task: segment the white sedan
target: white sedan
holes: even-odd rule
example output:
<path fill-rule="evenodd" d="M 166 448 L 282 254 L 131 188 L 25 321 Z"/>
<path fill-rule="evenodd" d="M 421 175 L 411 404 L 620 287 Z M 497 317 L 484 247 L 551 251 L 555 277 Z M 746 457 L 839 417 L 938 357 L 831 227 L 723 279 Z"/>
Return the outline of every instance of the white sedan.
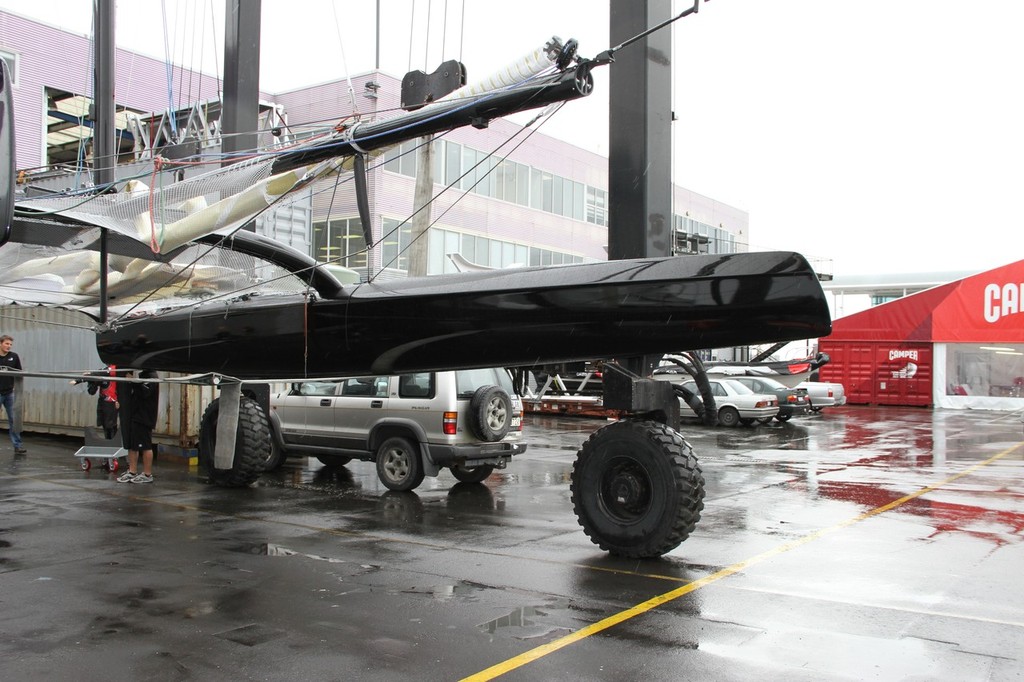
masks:
<path fill-rule="evenodd" d="M 735 426 L 741 423 L 749 426 L 754 420 L 771 419 L 779 413 L 779 406 L 777 396 L 773 395 L 755 393 L 750 389 L 736 381 L 731 379 L 715 378 L 708 381 L 718 409 L 718 423 L 724 426 Z M 680 374 L 656 372 L 651 378 L 680 384 Z M 700 393 L 693 378 L 681 382 L 683 387 L 696 395 L 700 400 Z M 684 401 L 681 406 L 688 407 Z"/>
<path fill-rule="evenodd" d="M 803 388 L 807 390 L 812 410 L 817 413 L 826 407 L 840 406 L 846 404 L 845 390 L 843 384 L 831 382 L 814 382 L 806 381 L 797 385 L 797 388 Z"/>

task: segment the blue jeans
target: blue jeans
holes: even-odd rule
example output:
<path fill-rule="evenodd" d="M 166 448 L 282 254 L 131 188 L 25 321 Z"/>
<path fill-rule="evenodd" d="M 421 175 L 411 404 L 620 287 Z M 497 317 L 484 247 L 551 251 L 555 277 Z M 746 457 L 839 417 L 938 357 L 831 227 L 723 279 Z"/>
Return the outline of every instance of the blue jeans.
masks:
<path fill-rule="evenodd" d="M 22 441 L 20 432 L 15 431 L 15 392 L 12 391 L 5 394 L 0 394 L 0 401 L 5 409 L 9 425 L 9 434 L 14 448 L 18 449 L 22 448 Z"/>

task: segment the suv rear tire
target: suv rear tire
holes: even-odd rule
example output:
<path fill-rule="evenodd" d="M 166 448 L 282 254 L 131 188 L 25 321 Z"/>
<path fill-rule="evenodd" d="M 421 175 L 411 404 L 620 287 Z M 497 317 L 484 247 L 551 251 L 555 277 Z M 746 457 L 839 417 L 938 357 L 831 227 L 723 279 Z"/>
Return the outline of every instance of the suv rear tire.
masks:
<path fill-rule="evenodd" d="M 478 388 L 471 398 L 469 412 L 470 428 L 474 435 L 483 441 L 494 442 L 502 440 L 509 432 L 512 414 L 512 403 L 509 395 L 501 386 L 490 385 Z"/>
<path fill-rule="evenodd" d="M 376 459 L 376 467 L 379 478 L 384 485 L 391 490 L 402 492 L 412 490 L 419 486 L 423 481 L 425 474 L 421 459 L 419 448 L 406 438 L 397 436 L 386 439 L 377 450 Z"/>

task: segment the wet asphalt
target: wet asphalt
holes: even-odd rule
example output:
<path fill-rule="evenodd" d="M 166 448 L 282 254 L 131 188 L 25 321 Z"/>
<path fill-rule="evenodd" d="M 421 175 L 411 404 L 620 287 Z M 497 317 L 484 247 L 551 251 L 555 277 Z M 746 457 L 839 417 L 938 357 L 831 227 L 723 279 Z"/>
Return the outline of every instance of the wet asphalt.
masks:
<path fill-rule="evenodd" d="M 690 539 L 659 560 L 627 561 L 607 556 L 583 534 L 572 511 L 568 480 L 577 449 L 604 420 L 530 415 L 526 420 L 527 453 L 482 484 L 460 484 L 446 472 L 409 494 L 388 492 L 367 462 L 330 470 L 313 459 L 295 459 L 247 489 L 231 490 L 204 483 L 183 458 L 159 457 L 154 485 L 117 484 L 104 469 L 81 470 L 76 439 L 26 434 L 27 456 L 14 456 L 4 433 L 0 460 L 0 680 L 456 680 L 465 678 L 519 680 L 1015 680 L 1024 678 L 1024 431 L 1020 413 L 845 406 L 783 424 L 725 429 L 686 423 L 682 429 L 701 461 L 708 488 L 702 519 Z"/>

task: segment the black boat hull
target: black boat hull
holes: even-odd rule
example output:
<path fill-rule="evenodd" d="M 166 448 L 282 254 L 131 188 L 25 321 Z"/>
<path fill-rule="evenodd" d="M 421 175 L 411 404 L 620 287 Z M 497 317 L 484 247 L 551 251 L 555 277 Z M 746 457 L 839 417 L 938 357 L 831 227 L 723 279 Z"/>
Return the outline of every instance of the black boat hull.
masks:
<path fill-rule="evenodd" d="M 822 289 L 805 258 L 793 252 L 765 253 L 627 260 L 550 268 L 521 268 L 420 278 L 362 285 L 340 292 L 338 297 L 306 303 L 302 296 L 253 298 L 226 303 L 220 302 L 130 322 L 97 335 L 99 356 L 108 364 L 186 373 L 217 372 L 243 379 L 275 379 L 501 366 L 522 366 L 585 359 L 607 358 L 820 337 L 830 333 L 831 321 Z"/>

